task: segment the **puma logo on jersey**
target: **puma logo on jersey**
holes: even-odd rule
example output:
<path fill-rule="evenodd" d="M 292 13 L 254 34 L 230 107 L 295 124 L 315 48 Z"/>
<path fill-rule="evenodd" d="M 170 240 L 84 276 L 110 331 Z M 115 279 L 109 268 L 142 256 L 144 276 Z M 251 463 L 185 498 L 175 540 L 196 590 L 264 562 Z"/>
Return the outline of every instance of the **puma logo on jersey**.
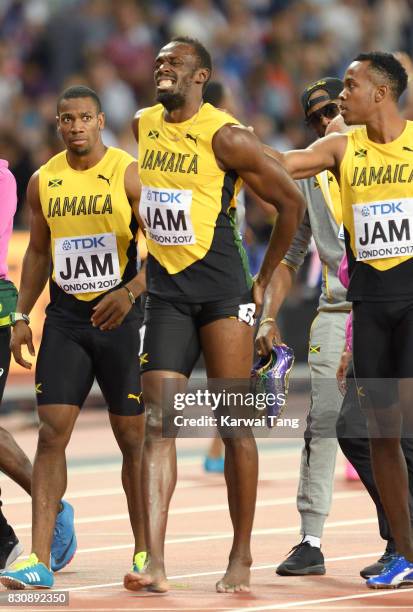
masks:
<path fill-rule="evenodd" d="M 101 174 L 100 174 L 96 177 L 99 179 L 106 181 L 110 187 L 110 181 L 113 175 L 109 178 L 108 178 Z"/>
<path fill-rule="evenodd" d="M 186 138 L 193 141 L 197 146 L 197 136 L 194 136 L 189 133 L 186 133 L 185 138 Z"/>
<path fill-rule="evenodd" d="M 411 148 L 407 146 L 403 146 L 403 150 L 410 151 L 408 152 L 413 152 L 413 148 Z"/>

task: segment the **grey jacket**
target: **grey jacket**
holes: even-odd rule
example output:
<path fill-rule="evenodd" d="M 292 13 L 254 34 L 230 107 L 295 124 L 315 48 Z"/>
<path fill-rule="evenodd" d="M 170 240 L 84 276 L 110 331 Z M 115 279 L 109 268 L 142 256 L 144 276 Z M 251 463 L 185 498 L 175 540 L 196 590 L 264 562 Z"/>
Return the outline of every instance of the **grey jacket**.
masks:
<path fill-rule="evenodd" d="M 344 240 L 339 237 L 339 233 L 342 229 L 337 222 L 331 209 L 327 204 L 320 186 L 322 180 L 324 189 L 328 188 L 327 172 L 325 171 L 315 177 L 304 179 L 298 182 L 307 202 L 307 209 L 303 220 L 297 231 L 292 243 L 282 262 L 296 270 L 302 265 L 310 243 L 311 236 L 313 236 L 322 265 L 322 291 L 319 302 L 318 310 L 327 311 L 346 311 L 351 309 L 351 304 L 346 301 L 346 290 L 341 284 L 337 276 L 337 271 L 345 250 Z"/>

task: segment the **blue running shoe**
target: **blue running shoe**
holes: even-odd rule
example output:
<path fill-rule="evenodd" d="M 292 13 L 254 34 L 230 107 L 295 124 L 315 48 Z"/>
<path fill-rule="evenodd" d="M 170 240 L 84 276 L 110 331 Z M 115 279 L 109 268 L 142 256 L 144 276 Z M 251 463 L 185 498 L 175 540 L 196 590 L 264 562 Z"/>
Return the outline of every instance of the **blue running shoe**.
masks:
<path fill-rule="evenodd" d="M 30 589 L 51 588 L 54 583 L 53 573 L 43 563 L 39 562 L 36 554 L 32 553 L 29 558 L 23 561 L 16 562 L 8 569 L 3 571 L 0 575 L 0 583 L 8 589 Z"/>
<path fill-rule="evenodd" d="M 396 556 L 388 563 L 384 567 L 381 573 L 377 576 L 372 577 L 367 580 L 366 584 L 369 588 L 380 589 L 394 589 L 404 585 L 413 584 L 413 563 L 408 562 L 403 556 Z"/>
<path fill-rule="evenodd" d="M 204 469 L 206 472 L 215 473 L 224 473 L 224 469 L 225 461 L 224 457 L 220 457 L 214 458 L 206 456 L 204 462 Z"/>
<path fill-rule="evenodd" d="M 277 399 L 276 403 L 267 404 L 267 426 L 272 427 L 275 418 L 280 417 L 286 404 L 289 384 L 289 376 L 294 363 L 294 353 L 292 349 L 285 345 L 274 345 L 269 355 L 260 358 L 254 365 L 251 373 L 251 377 L 253 381 L 255 394 L 261 393 L 274 395 Z"/>
<path fill-rule="evenodd" d="M 74 527 L 74 511 L 73 506 L 62 499 L 62 509 L 58 514 L 56 520 L 53 539 L 51 549 L 51 568 L 53 572 L 59 571 L 69 563 L 73 558 L 77 548 L 77 542 Z"/>
<path fill-rule="evenodd" d="M 141 573 L 143 570 L 145 566 L 147 559 L 147 552 L 145 551 L 135 553 L 133 562 L 132 571 L 136 573 Z"/>

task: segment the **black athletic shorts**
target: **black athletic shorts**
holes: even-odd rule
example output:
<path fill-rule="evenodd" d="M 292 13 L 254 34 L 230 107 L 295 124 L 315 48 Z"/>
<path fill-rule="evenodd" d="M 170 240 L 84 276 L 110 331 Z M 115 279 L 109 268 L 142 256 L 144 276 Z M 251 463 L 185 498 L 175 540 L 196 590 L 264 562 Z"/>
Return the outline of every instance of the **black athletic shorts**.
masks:
<path fill-rule="evenodd" d="M 61 323 L 46 318 L 36 366 L 35 384 L 38 405 L 63 404 L 82 406 L 91 388 L 95 377 L 111 413 L 126 416 L 143 414 L 144 406 L 140 384 L 139 355 L 140 343 L 139 322 L 135 314 L 130 312 L 120 327 L 112 330 L 103 331 L 88 324 L 77 325 L 73 324 L 65 326 Z"/>
<path fill-rule="evenodd" d="M 353 303 L 353 354 L 354 370 L 358 385 L 362 387 L 360 394 L 361 399 L 368 393 L 372 407 L 385 407 L 397 401 L 397 383 L 399 379 L 413 378 L 413 299 L 411 300 L 379 301 L 375 302 L 365 301 L 357 301 Z"/>
<path fill-rule="evenodd" d="M 201 350 L 199 331 L 201 327 L 219 319 L 230 318 L 235 318 L 250 325 L 254 324 L 255 305 L 252 298 L 252 292 L 248 291 L 244 296 L 199 304 L 167 301 L 152 294 L 148 295 L 146 300 L 143 333 L 143 346 L 140 360 L 142 373 L 151 370 L 167 370 L 180 373 L 189 377 L 199 357 Z"/>

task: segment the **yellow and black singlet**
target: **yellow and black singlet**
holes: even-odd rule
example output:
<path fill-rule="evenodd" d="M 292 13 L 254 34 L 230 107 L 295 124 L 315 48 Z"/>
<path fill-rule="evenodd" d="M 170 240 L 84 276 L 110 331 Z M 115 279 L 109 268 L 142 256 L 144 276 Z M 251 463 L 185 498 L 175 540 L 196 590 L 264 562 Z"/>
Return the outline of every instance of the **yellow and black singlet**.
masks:
<path fill-rule="evenodd" d="M 348 141 L 346 151 L 340 167 L 340 184 L 346 245 L 351 278 L 348 295 L 351 300 L 383 301 L 413 297 L 413 122 L 407 120 L 405 128 L 401 135 L 392 142 L 383 144 L 376 143 L 368 139 L 366 128 L 358 128 L 347 135 Z"/>
<path fill-rule="evenodd" d="M 94 166 L 86 170 L 78 171 L 69 166 L 65 151 L 55 156 L 39 170 L 39 193 L 43 214 L 50 229 L 52 261 L 51 282 L 51 303 L 49 308 L 61 309 L 73 314 L 89 313 L 93 305 L 103 294 L 135 276 L 137 269 L 137 252 L 135 238 L 137 230 L 137 223 L 125 191 L 124 177 L 127 167 L 135 160 L 131 155 L 117 148 L 109 147 L 100 161 Z"/>
<path fill-rule="evenodd" d="M 144 110 L 139 119 L 139 171 L 142 187 L 140 214 L 145 224 L 149 255 L 147 274 L 149 292 L 164 298 L 188 302 L 212 301 L 244 295 L 252 285 L 245 253 L 234 222 L 237 194 L 241 186 L 241 180 L 235 171 L 224 171 L 219 168 L 212 147 L 213 136 L 223 125 L 239 123 L 233 117 L 205 102 L 197 115 L 182 123 L 168 123 L 163 120 L 164 107 L 159 104 Z"/>

